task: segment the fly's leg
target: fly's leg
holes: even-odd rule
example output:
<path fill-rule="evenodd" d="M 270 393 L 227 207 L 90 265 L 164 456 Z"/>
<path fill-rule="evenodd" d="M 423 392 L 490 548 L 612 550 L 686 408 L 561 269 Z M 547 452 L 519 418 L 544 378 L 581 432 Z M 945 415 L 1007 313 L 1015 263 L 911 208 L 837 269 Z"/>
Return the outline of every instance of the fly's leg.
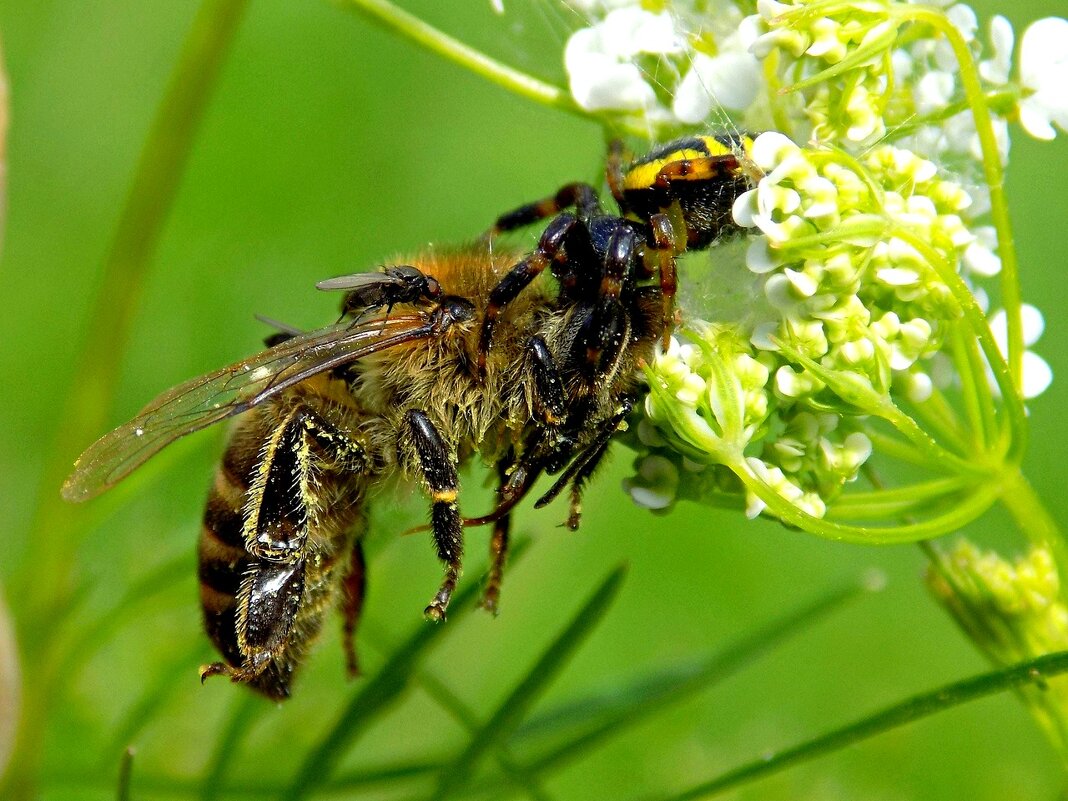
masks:
<path fill-rule="evenodd" d="M 457 503 L 458 483 L 455 458 L 424 411 L 413 410 L 406 413 L 405 420 L 424 478 L 432 498 L 431 521 L 433 535 L 439 559 L 445 564 L 445 575 L 439 589 L 425 610 L 426 617 L 443 621 L 462 568 L 463 542 L 463 529 Z"/>

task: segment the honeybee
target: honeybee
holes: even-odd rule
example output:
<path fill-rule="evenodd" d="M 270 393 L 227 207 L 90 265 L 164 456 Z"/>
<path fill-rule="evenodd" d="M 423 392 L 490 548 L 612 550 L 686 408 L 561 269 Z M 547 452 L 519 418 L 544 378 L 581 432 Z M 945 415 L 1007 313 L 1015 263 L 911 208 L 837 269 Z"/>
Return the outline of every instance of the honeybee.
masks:
<path fill-rule="evenodd" d="M 641 367 L 674 326 L 675 257 L 688 247 L 705 248 L 729 223 L 730 204 L 748 186 L 738 153 L 749 146 L 749 138 L 693 137 L 671 143 L 623 168 L 620 147 L 609 158 L 608 179 L 621 215 L 603 212 L 593 186 L 572 183 L 551 197 L 504 214 L 479 244 L 320 283 L 321 289 L 345 292 L 338 324 L 311 332 L 284 331 L 269 340 L 273 347 L 255 356 L 180 385 L 157 397 L 134 419 L 101 438 L 80 457 L 62 492 L 71 501 L 85 500 L 115 484 L 172 441 L 225 419 L 241 414 L 209 492 L 198 549 L 201 602 L 207 631 L 223 659 L 201 669 L 201 676 L 226 675 L 276 700 L 289 696 L 294 675 L 330 608 L 341 607 L 348 671 L 357 672 L 354 636 L 366 585 L 361 540 L 367 507 L 384 478 L 396 475 L 422 484 L 430 499 L 430 529 L 445 575 L 424 614 L 442 621 L 461 573 L 465 526 L 492 523 L 491 563 L 482 605 L 495 613 L 507 553 L 511 512 L 544 473 L 559 476 L 535 504 L 543 505 L 569 490 L 568 528 L 578 528 L 583 490 L 641 394 Z M 459 512 L 457 467 L 477 455 L 497 471 L 499 502 L 488 515 L 464 519 Z M 530 254 L 493 248 L 494 235 L 555 215 Z M 556 285 L 533 279 L 548 266 Z"/>
<path fill-rule="evenodd" d="M 517 254 L 479 247 L 422 255 L 407 264 L 323 283 L 326 289 L 346 289 L 343 320 L 331 327 L 288 337 L 263 353 L 168 390 L 129 422 L 103 437 L 82 455 L 62 491 L 69 500 L 85 500 L 116 483 L 173 440 L 241 413 L 210 490 L 199 543 L 199 579 L 206 630 L 224 659 L 203 669 L 202 676 L 225 674 L 275 699 L 288 696 L 293 676 L 329 608 L 342 607 L 349 669 L 357 666 L 352 641 L 364 589 L 364 565 L 360 542 L 367 504 L 384 478 L 396 474 L 421 482 L 430 496 L 433 538 L 446 575 L 425 614 L 442 620 L 462 568 L 463 524 L 457 505 L 457 466 L 477 454 L 499 470 L 507 500 L 493 513 L 492 566 L 483 604 L 495 610 L 507 547 L 509 511 L 543 471 L 578 464 L 565 479 L 581 487 L 589 461 L 622 423 L 637 388 L 638 362 L 649 357 L 663 326 L 656 287 L 635 296 L 628 342 L 608 383 L 582 398 L 569 398 L 576 371 L 569 354 L 587 311 L 580 305 L 557 297 L 550 287 L 535 287 L 508 306 L 482 373 L 478 372 L 479 323 L 490 293 Z"/>

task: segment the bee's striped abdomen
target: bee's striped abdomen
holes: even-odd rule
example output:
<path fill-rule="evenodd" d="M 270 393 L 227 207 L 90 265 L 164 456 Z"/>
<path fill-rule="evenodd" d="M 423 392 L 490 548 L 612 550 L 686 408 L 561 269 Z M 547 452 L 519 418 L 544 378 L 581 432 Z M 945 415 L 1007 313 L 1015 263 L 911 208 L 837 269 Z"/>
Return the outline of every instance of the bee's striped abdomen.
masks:
<path fill-rule="evenodd" d="M 231 665 L 240 666 L 242 659 L 236 634 L 237 599 L 242 577 L 251 563 L 243 538 L 243 507 L 258 456 L 258 450 L 239 448 L 234 441 L 227 449 L 222 462 L 217 469 L 209 494 L 200 535 L 198 550 L 200 592 L 206 631 L 218 650 Z"/>

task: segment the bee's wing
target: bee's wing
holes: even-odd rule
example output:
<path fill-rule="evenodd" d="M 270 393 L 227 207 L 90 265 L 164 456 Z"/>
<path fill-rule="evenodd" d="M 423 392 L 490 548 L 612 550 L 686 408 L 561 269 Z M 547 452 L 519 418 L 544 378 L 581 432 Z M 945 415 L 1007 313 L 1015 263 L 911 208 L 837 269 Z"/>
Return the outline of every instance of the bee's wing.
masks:
<path fill-rule="evenodd" d="M 310 377 L 398 344 L 433 336 L 434 330 L 429 312 L 419 311 L 382 320 L 371 320 L 356 326 L 341 323 L 331 327 L 300 334 L 259 354 L 209 374 L 190 380 L 163 393 L 142 410 L 135 418 L 100 438 L 81 455 L 62 489 L 63 496 L 69 501 L 82 501 L 94 496 L 115 484 L 167 445 L 179 438 L 249 409 L 282 390 Z"/>

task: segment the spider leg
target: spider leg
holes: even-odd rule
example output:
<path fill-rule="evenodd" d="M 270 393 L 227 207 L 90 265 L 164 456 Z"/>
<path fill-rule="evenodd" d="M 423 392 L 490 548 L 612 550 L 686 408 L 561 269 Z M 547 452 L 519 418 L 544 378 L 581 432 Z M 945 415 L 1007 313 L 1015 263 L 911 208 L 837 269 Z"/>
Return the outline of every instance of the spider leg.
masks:
<path fill-rule="evenodd" d="M 480 375 L 484 376 L 486 371 L 486 361 L 494 326 L 502 308 L 517 297 L 562 251 L 565 239 L 579 222 L 574 214 L 560 214 L 545 229 L 535 250 L 512 268 L 490 292 L 484 315 L 480 334 L 477 364 Z"/>
<path fill-rule="evenodd" d="M 599 426 L 599 430 L 590 442 L 574 459 L 549 490 L 535 502 L 535 508 L 542 508 L 556 498 L 567 485 L 571 485 L 571 495 L 569 515 L 566 525 L 569 530 L 577 530 L 581 513 L 581 497 L 586 483 L 598 467 L 609 448 L 611 440 L 633 408 L 633 401 L 629 396 L 622 399 L 619 410 Z"/>
<path fill-rule="evenodd" d="M 490 239 L 500 233 L 515 230 L 556 215 L 566 209 L 574 206 L 580 217 L 594 213 L 600 208 L 597 192 L 590 184 L 577 182 L 568 184 L 562 187 L 553 195 L 532 203 L 526 204 L 500 216 L 490 230 L 483 236 Z"/>
<path fill-rule="evenodd" d="M 677 288 L 677 279 L 676 258 L 686 248 L 686 230 L 684 224 L 676 224 L 671 215 L 664 212 L 650 216 L 650 226 L 652 231 L 654 248 L 649 249 L 645 252 L 657 260 L 656 272 L 659 278 L 663 307 L 664 330 L 662 343 L 664 348 L 668 347 L 673 326 L 672 322 Z"/>
<path fill-rule="evenodd" d="M 634 261 L 640 245 L 636 232 L 627 225 L 619 224 L 610 236 L 604 261 L 602 277 L 598 292 L 600 297 L 576 338 L 579 348 L 575 355 L 584 361 L 591 382 L 607 377 L 615 364 L 625 341 L 629 324 L 627 314 L 621 301 L 625 286 L 631 279 L 629 268 Z"/>
<path fill-rule="evenodd" d="M 610 144 L 606 167 L 606 179 L 614 199 L 622 211 L 624 204 L 623 189 L 624 183 L 624 172 L 623 168 L 624 152 L 624 145 L 621 140 L 615 139 Z"/>

